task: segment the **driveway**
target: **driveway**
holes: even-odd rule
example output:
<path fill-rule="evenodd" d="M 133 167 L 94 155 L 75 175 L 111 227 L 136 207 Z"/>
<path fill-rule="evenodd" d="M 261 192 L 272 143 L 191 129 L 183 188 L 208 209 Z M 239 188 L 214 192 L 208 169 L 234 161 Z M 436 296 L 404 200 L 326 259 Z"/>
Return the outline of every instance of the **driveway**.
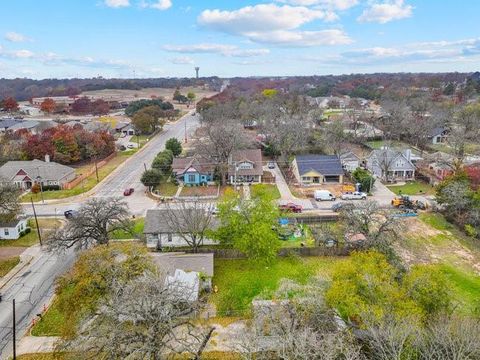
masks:
<path fill-rule="evenodd" d="M 269 169 L 268 166 L 264 166 L 264 171 L 267 171 L 273 174 L 275 178 L 275 182 L 281 196 L 279 203 L 282 204 L 289 202 L 292 202 L 303 207 L 303 209 L 308 210 L 315 209 L 310 200 L 306 199 L 300 199 L 294 196 L 291 192 L 289 188 L 288 184 L 285 179 L 277 164 L 275 162 L 275 169 Z"/>

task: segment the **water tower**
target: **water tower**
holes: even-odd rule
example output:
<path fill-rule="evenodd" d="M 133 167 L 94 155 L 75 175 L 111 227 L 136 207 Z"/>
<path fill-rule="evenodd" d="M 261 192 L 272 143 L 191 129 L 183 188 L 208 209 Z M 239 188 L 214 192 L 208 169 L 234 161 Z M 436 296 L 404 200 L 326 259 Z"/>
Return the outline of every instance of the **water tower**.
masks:
<path fill-rule="evenodd" d="M 199 67 L 195 67 L 196 75 L 196 79 L 200 78 L 199 77 L 199 72 L 200 68 Z"/>

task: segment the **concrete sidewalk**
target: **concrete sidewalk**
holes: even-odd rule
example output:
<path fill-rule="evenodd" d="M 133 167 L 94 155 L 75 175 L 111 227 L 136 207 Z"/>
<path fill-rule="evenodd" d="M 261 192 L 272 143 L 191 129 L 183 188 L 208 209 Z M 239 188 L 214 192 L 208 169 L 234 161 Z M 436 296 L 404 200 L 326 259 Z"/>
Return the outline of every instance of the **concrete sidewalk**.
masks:
<path fill-rule="evenodd" d="M 14 277 L 18 275 L 21 276 L 22 273 L 28 270 L 28 267 L 32 261 L 36 258 L 40 256 L 42 251 L 40 245 L 35 245 L 28 248 L 19 255 L 20 261 L 10 272 L 0 279 L 0 289 L 3 293 L 7 290 L 10 282 Z"/>
<path fill-rule="evenodd" d="M 17 348 L 17 355 L 37 353 L 49 353 L 54 352 L 56 344 L 60 339 L 59 337 L 46 337 L 24 336 L 19 342 Z"/>

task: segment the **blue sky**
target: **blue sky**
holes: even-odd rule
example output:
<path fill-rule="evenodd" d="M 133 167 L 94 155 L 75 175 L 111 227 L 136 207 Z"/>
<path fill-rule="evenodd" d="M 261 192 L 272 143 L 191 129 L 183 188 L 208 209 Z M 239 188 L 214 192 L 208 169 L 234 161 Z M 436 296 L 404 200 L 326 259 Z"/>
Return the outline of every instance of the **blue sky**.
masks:
<path fill-rule="evenodd" d="M 34 78 L 103 76 L 108 77 L 161 77 L 194 76 L 194 66 L 199 66 L 202 76 L 247 76 L 300 75 L 387 72 L 402 72 L 473 71 L 480 70 L 480 27 L 478 23 L 480 0 L 271 0 L 263 1 L 207 0 L 0 0 L 0 77 L 30 77 Z"/>

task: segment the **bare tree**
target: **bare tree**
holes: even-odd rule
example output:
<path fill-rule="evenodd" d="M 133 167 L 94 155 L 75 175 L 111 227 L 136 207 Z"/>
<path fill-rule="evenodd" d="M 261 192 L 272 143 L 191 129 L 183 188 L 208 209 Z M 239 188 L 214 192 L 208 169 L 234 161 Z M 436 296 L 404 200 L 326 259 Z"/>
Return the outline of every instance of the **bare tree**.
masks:
<path fill-rule="evenodd" d="M 110 296 L 100 304 L 96 315 L 80 325 L 80 329 L 76 338 L 72 340 L 68 340 L 59 345 L 59 350 L 67 350 L 82 354 L 83 358 L 92 359 L 104 358 L 113 359 L 159 359 L 174 358 L 175 354 L 187 353 L 198 359 L 204 344 L 212 331 L 193 323 L 194 316 L 199 307 L 199 303 L 194 301 L 188 301 L 186 295 L 193 290 L 180 284 L 170 284 L 165 287 L 162 277 L 146 273 L 144 276 L 126 284 L 118 283 L 113 285 Z"/>
<path fill-rule="evenodd" d="M 218 104 L 207 110 L 204 114 L 202 120 L 204 129 L 207 136 L 207 141 L 199 143 L 198 150 L 207 158 L 214 163 L 218 164 L 218 168 L 222 184 L 226 183 L 226 175 L 228 171 L 228 162 L 230 157 L 235 150 L 242 149 L 248 145 L 248 141 L 244 133 L 244 129 L 239 120 L 235 106 L 232 104 Z"/>
<path fill-rule="evenodd" d="M 389 181 L 389 174 L 392 170 L 393 166 L 398 155 L 398 151 L 392 150 L 388 145 L 384 148 L 375 151 L 375 159 L 371 160 L 375 163 L 372 164 L 373 166 L 377 165 L 380 170 L 382 179 L 385 181 Z"/>
<path fill-rule="evenodd" d="M 384 113 L 382 117 L 376 122 L 376 126 L 380 128 L 383 132 L 384 138 L 387 140 L 399 140 L 402 133 L 404 132 L 402 126 L 405 122 L 405 120 L 410 114 L 409 108 L 405 101 L 398 100 L 392 99 L 383 99 L 380 104 L 382 108 Z"/>
<path fill-rule="evenodd" d="M 334 155 L 340 156 L 342 152 L 345 148 L 345 146 L 349 141 L 350 136 L 345 132 L 345 127 L 343 123 L 339 121 L 335 121 L 325 125 L 323 129 L 322 138 L 323 143 L 329 148 L 331 149 Z"/>
<path fill-rule="evenodd" d="M 423 336 L 419 337 L 419 342 L 418 346 L 421 360 L 435 360 L 439 359 L 454 360 L 472 360 L 480 358 L 480 322 L 478 318 L 472 317 L 446 316 L 436 320 L 423 332 Z"/>
<path fill-rule="evenodd" d="M 16 218 L 16 217 L 21 211 L 21 207 L 18 199 L 19 193 L 19 189 L 15 186 L 7 181 L 0 178 L 0 221 L 8 222 Z"/>
<path fill-rule="evenodd" d="M 285 359 L 320 359 L 324 360 L 345 359 L 351 360 L 364 359 L 359 348 L 348 333 L 337 327 L 334 312 L 326 306 L 321 291 L 323 285 L 316 283 L 305 285 L 300 285 L 289 280 L 283 280 L 275 296 L 276 301 L 254 301 L 254 316 L 251 329 L 243 336 L 238 338 L 235 348 L 245 359 L 270 359 L 274 358 Z M 292 298 L 291 294 L 302 294 Z"/>
<path fill-rule="evenodd" d="M 387 255 L 393 255 L 392 246 L 393 242 L 398 238 L 402 228 L 402 223 L 387 209 L 381 208 L 377 202 L 368 200 L 349 206 L 342 207 L 340 211 L 340 215 L 345 225 L 345 233 L 356 234 L 363 234 L 367 240 L 366 247 L 373 247 L 379 251 Z"/>
<path fill-rule="evenodd" d="M 198 253 L 198 248 L 202 246 L 208 232 L 212 227 L 214 220 L 213 214 L 209 209 L 208 205 L 197 200 L 189 202 L 182 201 L 172 205 L 168 204 L 166 205 L 167 211 L 165 211 L 165 220 L 169 227 L 176 235 L 181 237 L 192 249 L 194 253 Z"/>
<path fill-rule="evenodd" d="M 47 238 L 47 247 L 51 250 L 65 250 L 74 247 L 77 249 L 84 249 L 93 245 L 108 244 L 112 233 L 119 230 L 130 231 L 132 227 L 132 223 L 129 218 L 128 205 L 119 198 L 92 198 L 85 203 L 77 212 L 75 212 L 65 227 L 58 229 Z"/>

